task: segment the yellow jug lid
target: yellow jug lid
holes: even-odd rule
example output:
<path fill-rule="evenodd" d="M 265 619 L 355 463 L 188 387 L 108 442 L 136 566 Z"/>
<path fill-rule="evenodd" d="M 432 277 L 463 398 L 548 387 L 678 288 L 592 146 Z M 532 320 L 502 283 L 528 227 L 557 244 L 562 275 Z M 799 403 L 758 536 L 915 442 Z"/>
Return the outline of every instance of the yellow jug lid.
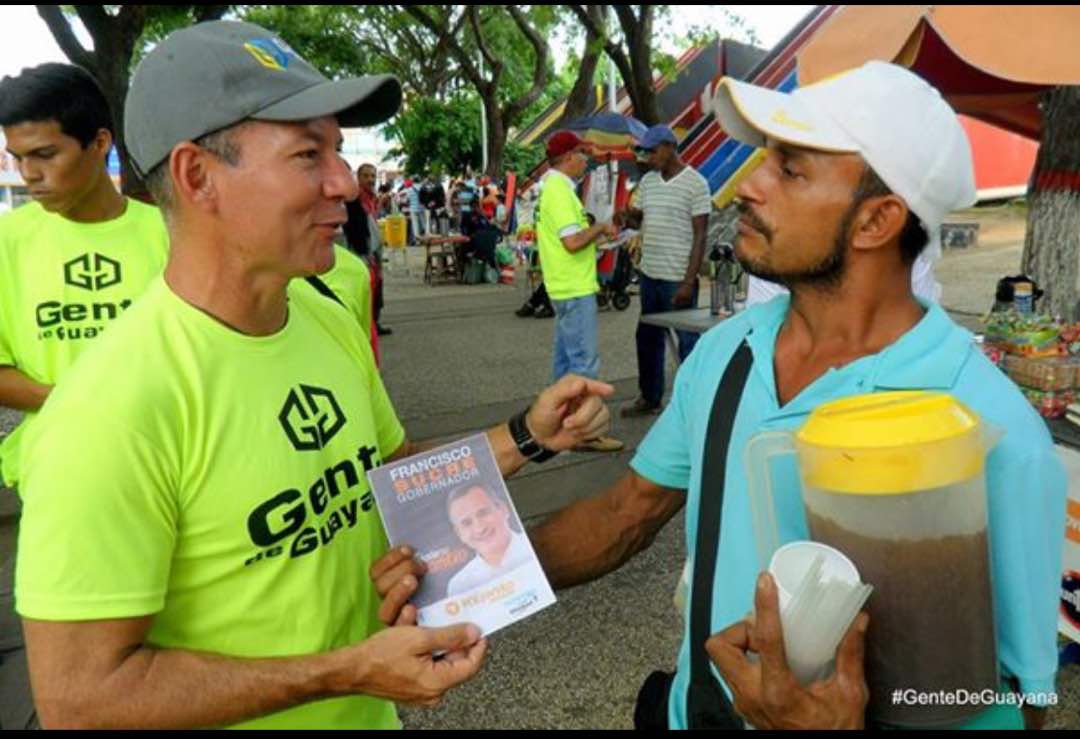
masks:
<path fill-rule="evenodd" d="M 979 416 L 948 394 L 928 391 L 898 391 L 856 396 L 826 403 L 816 409 L 796 435 L 806 484 L 825 491 L 864 495 L 903 494 L 944 487 L 973 477 L 982 473 L 986 453 Z"/>

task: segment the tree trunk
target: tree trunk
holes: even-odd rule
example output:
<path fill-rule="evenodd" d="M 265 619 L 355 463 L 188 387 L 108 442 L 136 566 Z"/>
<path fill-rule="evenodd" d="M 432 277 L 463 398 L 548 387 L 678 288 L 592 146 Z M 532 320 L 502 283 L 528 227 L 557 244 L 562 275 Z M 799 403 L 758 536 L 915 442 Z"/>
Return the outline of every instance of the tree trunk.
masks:
<path fill-rule="evenodd" d="M 484 174 L 496 180 L 502 173 L 507 137 L 505 122 L 497 98 L 493 95 L 489 98 L 484 98 L 485 115 L 487 122 L 488 163 Z"/>
<path fill-rule="evenodd" d="M 106 46 L 99 55 L 99 72 L 98 81 L 101 85 L 113 114 L 115 129 L 114 141 L 120 162 L 121 182 L 121 190 L 126 195 L 145 199 L 148 192 L 132 166 L 125 143 L 124 120 L 124 106 L 129 86 L 128 67 L 131 51 L 125 55 L 122 50 L 113 50 Z"/>
<path fill-rule="evenodd" d="M 1044 125 L 1029 197 L 1029 216 L 1022 264 L 1025 272 L 1046 292 L 1039 304 L 1040 311 L 1072 321 L 1080 320 L 1080 194 L 1080 97 L 1080 86 L 1058 87 L 1045 95 L 1043 102 Z"/>
<path fill-rule="evenodd" d="M 618 5 L 614 7 L 626 43 L 626 56 L 621 60 L 616 60 L 634 108 L 634 116 L 649 126 L 662 122 L 655 90 L 653 86 L 653 70 L 651 60 L 653 33 L 653 18 L 654 6 L 640 5 L 640 15 L 634 15 L 633 6 Z"/>
<path fill-rule="evenodd" d="M 597 37 L 587 30 L 584 49 L 577 78 L 565 104 L 564 111 L 556 127 L 560 127 L 570 121 L 591 113 L 595 105 L 594 94 L 594 84 L 596 73 L 603 50 L 597 43 Z M 604 23 L 605 6 L 589 5 L 586 10 L 599 26 Z"/>
<path fill-rule="evenodd" d="M 652 69 L 648 61 L 649 51 L 646 46 L 644 63 L 640 65 L 636 62 L 637 57 L 635 54 L 633 98 L 635 117 L 647 126 L 652 126 L 663 122 L 654 85 Z"/>

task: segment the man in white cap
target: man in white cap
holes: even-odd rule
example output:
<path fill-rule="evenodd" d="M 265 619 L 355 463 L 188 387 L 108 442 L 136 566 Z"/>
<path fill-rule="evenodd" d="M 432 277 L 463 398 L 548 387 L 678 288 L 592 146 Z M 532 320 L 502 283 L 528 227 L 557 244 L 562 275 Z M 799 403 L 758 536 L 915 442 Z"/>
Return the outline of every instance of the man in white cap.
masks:
<path fill-rule="evenodd" d="M 369 575 L 388 548 L 365 474 L 385 461 L 416 453 L 390 403 L 362 328 L 342 307 L 294 279 L 327 272 L 334 264 L 333 240 L 358 186 L 341 154 L 341 126 L 375 125 L 396 113 L 402 91 L 390 75 L 329 81 L 272 33 L 247 23 L 212 22 L 176 31 L 157 46 L 136 69 L 126 105 L 126 139 L 131 156 L 166 215 L 171 247 L 165 272 L 61 380 L 26 441 L 22 482 L 25 507 L 16 576 L 16 608 L 22 618 L 36 703 L 44 727 L 143 728 L 393 728 L 399 725 L 392 701 L 429 705 L 480 670 L 486 646 L 475 626 L 419 629 L 412 610 L 380 604 Z M 611 394 L 611 387 L 569 376 L 488 436 L 504 476 L 604 431 L 608 414 L 596 394 Z M 381 630 L 379 615 L 396 626 Z"/>
<path fill-rule="evenodd" d="M 861 614 L 840 644 L 833 677 L 801 688 L 783 657 L 775 582 L 759 570 L 743 452 L 758 432 L 797 429 L 822 402 L 882 390 L 935 390 L 949 393 L 1007 433 L 986 460 L 988 515 L 999 666 L 1002 677 L 1041 701 L 1020 710 L 1015 703 L 988 708 L 965 726 L 1008 728 L 1036 725 L 1053 692 L 1057 665 L 1056 634 L 1067 481 L 1046 427 L 1015 386 L 977 350 L 969 333 L 955 324 L 938 305 L 916 299 L 911 290 L 911 265 L 937 232 L 944 215 L 975 200 L 971 154 L 957 118 L 936 90 L 902 67 L 873 61 L 851 72 L 788 95 L 726 79 L 719 114 L 721 124 L 735 139 L 767 149 L 763 163 L 737 190 L 742 212 L 735 252 L 749 272 L 789 286 L 791 295 L 742 312 L 704 335 L 677 376 L 672 401 L 638 449 L 629 474 L 599 496 L 571 505 L 529 533 L 553 586 L 565 587 L 598 578 L 647 546 L 662 526 L 684 506 L 692 576 L 686 632 L 674 676 L 654 672 L 639 696 L 635 721 L 642 728 L 796 728 L 863 727 L 867 697 L 862 655 L 868 618 Z M 803 525 L 798 507 L 777 507 L 780 529 Z M 754 609 L 755 626 L 742 621 Z"/>

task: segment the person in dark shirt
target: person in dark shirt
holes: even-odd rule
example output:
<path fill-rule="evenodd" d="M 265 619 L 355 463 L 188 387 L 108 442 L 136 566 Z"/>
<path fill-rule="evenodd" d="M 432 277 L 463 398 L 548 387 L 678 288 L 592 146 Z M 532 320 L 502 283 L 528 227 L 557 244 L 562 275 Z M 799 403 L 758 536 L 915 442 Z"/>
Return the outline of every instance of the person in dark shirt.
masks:
<path fill-rule="evenodd" d="M 375 191 L 376 171 L 373 165 L 365 163 L 358 168 L 357 177 L 360 193 L 358 199 L 346 203 L 348 221 L 342 226 L 348 248 L 367 262 L 374 278 L 373 295 L 373 312 L 378 335 L 383 336 L 392 334 L 392 330 L 381 325 L 380 318 L 383 306 L 383 285 L 382 262 L 377 221 L 379 210 L 379 198 Z"/>

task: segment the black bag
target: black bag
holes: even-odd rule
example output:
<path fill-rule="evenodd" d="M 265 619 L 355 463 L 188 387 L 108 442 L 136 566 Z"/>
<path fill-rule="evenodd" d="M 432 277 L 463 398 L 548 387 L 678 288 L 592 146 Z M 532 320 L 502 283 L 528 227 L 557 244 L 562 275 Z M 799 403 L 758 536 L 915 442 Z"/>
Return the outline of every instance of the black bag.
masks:
<path fill-rule="evenodd" d="M 723 689 L 713 676 L 705 643 L 711 635 L 712 596 L 721 523 L 725 476 L 731 435 L 739 404 L 754 359 L 745 339 L 733 355 L 720 382 L 712 407 L 705 445 L 690 610 L 690 683 L 688 687 L 686 712 L 689 728 L 741 730 L 744 726 Z M 673 673 L 653 672 L 639 691 L 634 718 L 636 729 L 668 730 L 668 701 L 674 677 Z"/>
<path fill-rule="evenodd" d="M 656 671 L 649 675 L 642 686 L 637 697 L 634 714 L 634 729 L 640 731 L 668 731 L 668 710 L 670 693 L 675 673 Z"/>

